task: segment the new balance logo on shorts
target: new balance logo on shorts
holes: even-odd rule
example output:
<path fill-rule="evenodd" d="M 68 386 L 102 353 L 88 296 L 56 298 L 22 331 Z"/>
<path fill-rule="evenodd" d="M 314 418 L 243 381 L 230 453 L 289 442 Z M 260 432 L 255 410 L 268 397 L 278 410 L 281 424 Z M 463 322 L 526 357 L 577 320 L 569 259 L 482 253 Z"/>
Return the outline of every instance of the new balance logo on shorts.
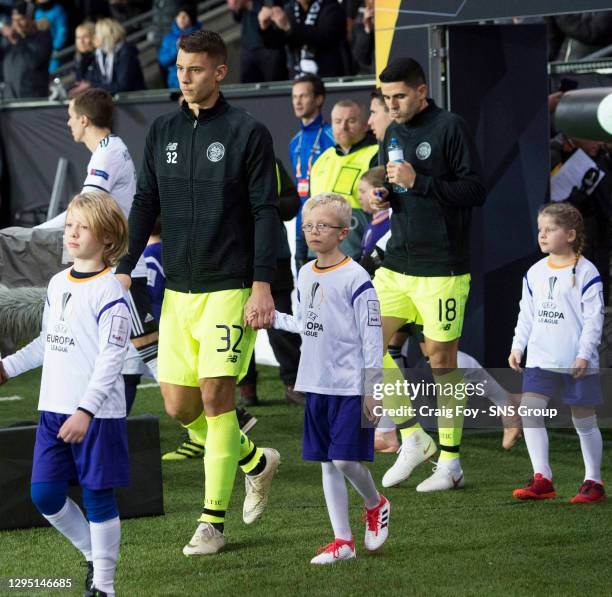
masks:
<path fill-rule="evenodd" d="M 236 363 L 238 358 L 238 355 L 234 354 L 227 357 L 226 362 L 229 362 Z"/>

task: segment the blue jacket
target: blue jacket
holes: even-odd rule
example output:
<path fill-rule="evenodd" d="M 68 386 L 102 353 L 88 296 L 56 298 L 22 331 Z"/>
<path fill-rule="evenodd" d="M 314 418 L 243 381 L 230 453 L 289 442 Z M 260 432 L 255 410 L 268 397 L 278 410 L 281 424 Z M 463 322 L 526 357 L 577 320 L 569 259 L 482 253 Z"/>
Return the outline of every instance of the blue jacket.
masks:
<path fill-rule="evenodd" d="M 178 50 L 178 43 L 181 37 L 192 33 L 201 29 L 201 24 L 197 21 L 195 26 L 181 30 L 173 21 L 172 30 L 164 36 L 158 54 L 158 60 L 160 65 L 168 69 L 167 80 L 167 84 L 168 88 L 178 88 L 179 84 L 177 76 L 176 61 Z"/>
<path fill-rule="evenodd" d="M 312 166 L 321 154 L 329 148 L 335 146 L 331 124 L 323 122 L 323 118 L 321 113 L 314 121 L 305 126 L 301 124 L 301 129 L 291 140 L 289 146 L 289 152 L 292 166 L 293 174 L 297 184 L 298 147 L 300 147 L 300 162 L 301 178 L 306 178 L 308 173 L 308 162 L 313 149 Z M 301 230 L 301 206 L 296 219 L 296 257 L 299 259 L 305 259 L 307 254 L 307 248 L 305 244 Z M 322 128 L 318 143 L 318 148 L 313 147 L 315 141 L 321 128 Z M 306 201 L 307 197 L 299 197 L 302 204 Z"/>
<path fill-rule="evenodd" d="M 67 15 L 63 7 L 59 4 L 54 4 L 48 8 L 40 6 L 36 8 L 34 15 L 34 21 L 45 19 L 49 22 L 52 41 L 52 47 L 54 51 L 62 49 L 66 43 L 68 31 Z M 61 65 L 57 59 L 51 59 L 49 67 L 49 73 L 54 71 Z"/>

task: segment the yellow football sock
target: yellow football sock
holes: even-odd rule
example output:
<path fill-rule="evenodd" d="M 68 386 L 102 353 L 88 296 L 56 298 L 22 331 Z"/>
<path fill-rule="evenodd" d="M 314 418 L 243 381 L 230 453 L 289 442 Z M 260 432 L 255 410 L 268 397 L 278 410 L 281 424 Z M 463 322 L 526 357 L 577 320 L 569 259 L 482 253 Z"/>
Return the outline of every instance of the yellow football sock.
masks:
<path fill-rule="evenodd" d="M 207 426 L 206 417 L 203 411 L 196 419 L 187 425 L 183 425 L 188 431 L 190 438 L 193 439 L 202 445 L 206 446 L 207 430 Z"/>
<path fill-rule="evenodd" d="M 205 476 L 205 490 L 204 507 L 199 521 L 223 523 L 233 488 L 240 451 L 240 431 L 235 410 L 231 411 L 214 417 L 205 417 L 208 426 L 207 443 L 207 454 L 204 460 Z"/>
<path fill-rule="evenodd" d="M 439 388 L 437 399 L 438 408 L 443 409 L 449 416 L 438 416 L 438 428 L 439 436 L 440 460 L 453 460 L 460 458 L 460 445 L 462 437 L 464 417 L 463 410 L 458 411 L 457 405 L 465 406 L 467 401 L 464 390 L 463 372 L 459 369 L 454 369 L 442 374 L 434 374 L 434 379 Z"/>
<path fill-rule="evenodd" d="M 411 398 L 403 393 L 397 393 L 393 395 L 384 395 L 384 407 L 386 411 L 395 410 L 396 414 L 390 417 L 399 429 L 402 440 L 404 440 L 411 436 L 414 432 L 422 428 L 416 417 L 416 411 L 412 405 Z M 387 351 L 383 357 L 384 379 L 384 384 L 396 384 L 397 381 L 403 383 L 404 377 L 397 364 Z"/>
<path fill-rule="evenodd" d="M 255 445 L 253 441 L 248 438 L 244 433 L 240 432 L 240 442 L 239 465 L 244 473 L 248 473 L 256 467 L 260 460 L 263 454 L 263 450 Z"/>

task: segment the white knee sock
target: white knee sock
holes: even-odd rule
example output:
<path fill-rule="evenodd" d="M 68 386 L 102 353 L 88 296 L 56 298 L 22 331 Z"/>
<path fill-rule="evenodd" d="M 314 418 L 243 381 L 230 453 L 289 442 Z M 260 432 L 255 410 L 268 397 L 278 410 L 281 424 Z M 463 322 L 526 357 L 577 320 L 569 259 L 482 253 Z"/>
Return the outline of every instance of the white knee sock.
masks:
<path fill-rule="evenodd" d="M 327 508 L 334 534 L 336 539 L 352 540 L 352 533 L 350 527 L 348 509 L 348 492 L 343 474 L 336 468 L 332 462 L 321 462 L 323 487 Z"/>
<path fill-rule="evenodd" d="M 581 449 L 585 466 L 585 480 L 592 480 L 602 484 L 601 473 L 601 465 L 603 445 L 600 429 L 598 428 L 596 416 L 592 416 L 583 418 L 571 418 L 580 440 Z"/>
<path fill-rule="evenodd" d="M 114 597 L 114 575 L 118 556 L 121 530 L 119 517 L 118 517 L 99 523 L 90 522 L 92 552 L 94 571 L 93 583 L 96 588 L 107 593 L 110 597 Z"/>
<path fill-rule="evenodd" d="M 549 442 L 543 416 L 536 416 L 530 413 L 534 409 L 544 409 L 549 402 L 545 399 L 529 396 L 522 399 L 521 406 L 528 408 L 528 414 L 522 417 L 523 427 L 523 432 L 528 451 L 532 464 L 534 475 L 539 473 L 547 479 L 552 480 L 552 472 L 549 463 Z"/>
<path fill-rule="evenodd" d="M 364 500 L 367 509 L 372 509 L 378 505 L 380 501 L 380 495 L 377 490 L 371 475 L 367 467 L 360 462 L 352 461 L 334 460 L 333 463 L 336 467 L 351 483 L 355 489 Z"/>
<path fill-rule="evenodd" d="M 67 496 L 65 504 L 58 512 L 52 515 L 44 515 L 45 518 L 62 534 L 73 543 L 74 546 L 82 552 L 87 561 L 92 561 L 92 550 L 90 534 L 90 527 L 88 522 L 78 505 Z"/>

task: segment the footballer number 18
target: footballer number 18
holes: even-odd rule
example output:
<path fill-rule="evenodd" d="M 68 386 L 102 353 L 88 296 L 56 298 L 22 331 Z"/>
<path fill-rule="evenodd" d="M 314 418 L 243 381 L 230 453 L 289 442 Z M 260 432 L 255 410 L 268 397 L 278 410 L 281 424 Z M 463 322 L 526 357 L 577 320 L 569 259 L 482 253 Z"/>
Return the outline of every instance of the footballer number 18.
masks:
<path fill-rule="evenodd" d="M 456 301 L 453 297 L 445 300 L 439 299 L 438 303 L 439 319 L 440 322 L 444 321 L 451 322 L 455 320 L 456 316 Z"/>

